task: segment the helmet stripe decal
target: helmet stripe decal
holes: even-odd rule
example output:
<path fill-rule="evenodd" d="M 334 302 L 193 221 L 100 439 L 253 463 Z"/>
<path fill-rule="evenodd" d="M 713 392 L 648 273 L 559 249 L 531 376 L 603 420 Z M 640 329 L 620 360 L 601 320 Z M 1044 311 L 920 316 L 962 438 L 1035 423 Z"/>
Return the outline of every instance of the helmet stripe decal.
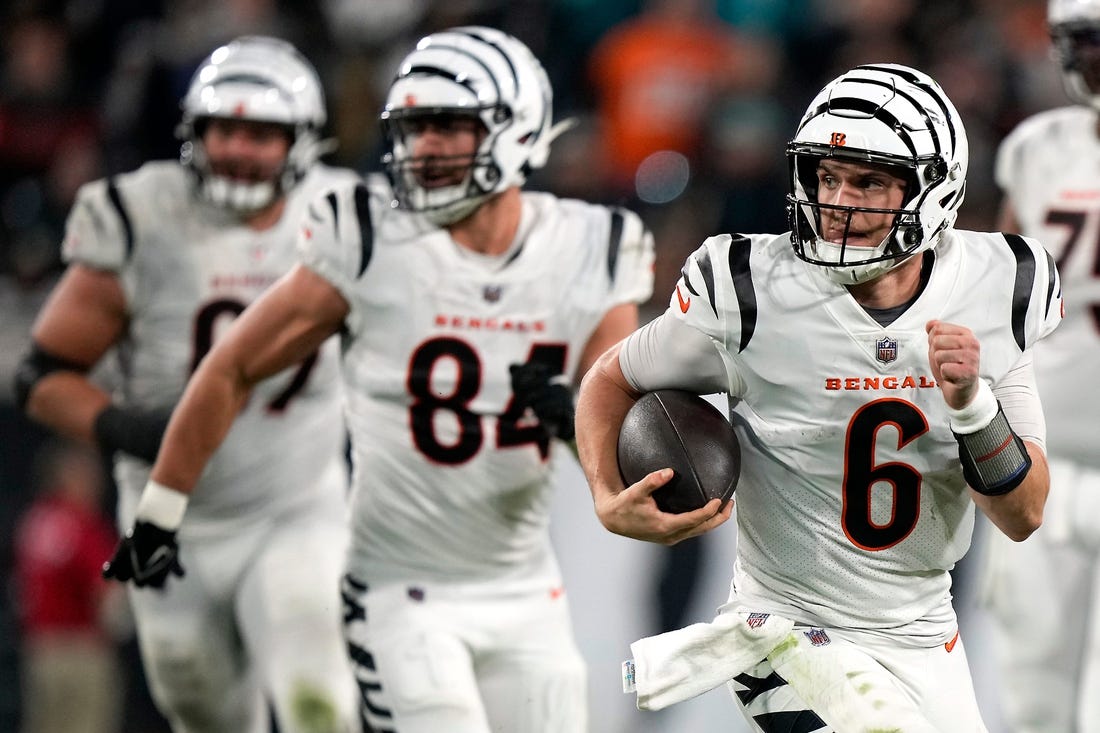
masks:
<path fill-rule="evenodd" d="M 494 43 L 480 35 L 469 31 L 464 31 L 463 34 L 468 36 L 485 44 L 499 53 L 507 65 L 512 74 L 513 81 L 519 94 L 520 78 L 511 58 L 498 44 Z"/>
<path fill-rule="evenodd" d="M 400 74 L 398 78 L 405 78 L 417 75 L 435 76 L 444 78 L 466 88 L 472 93 L 476 95 L 476 91 L 472 85 L 466 80 L 458 78 L 458 76 L 442 68 L 436 66 L 418 65 L 410 68 L 407 72 Z"/>
<path fill-rule="evenodd" d="M 953 122 L 953 117 L 944 101 L 942 93 L 916 75 L 900 69 L 875 65 L 865 65 L 857 68 L 876 71 L 897 76 L 925 91 L 934 99 L 942 114 L 950 135 L 952 150 L 957 147 L 956 131 Z M 924 110 L 921 105 L 916 105 L 918 109 Z"/>
<path fill-rule="evenodd" d="M 293 93 L 287 89 L 279 85 L 274 79 L 258 75 L 239 74 L 224 76 L 214 80 L 209 86 L 215 88 L 221 85 L 239 83 L 261 86 L 276 91 L 285 104 L 290 104 L 293 99 Z"/>
<path fill-rule="evenodd" d="M 460 32 L 469 37 L 485 44 L 497 51 L 504 60 L 511 72 L 515 88 L 516 96 L 519 97 L 523 92 L 520 75 L 510 55 L 498 44 L 475 32 L 460 28 Z M 543 92 L 542 96 L 545 110 L 549 111 L 551 107 L 550 101 Z M 540 127 L 534 131 L 534 139 L 538 139 L 543 129 Z M 497 93 L 499 98 L 502 93 L 497 83 Z M 495 83 L 496 83 L 496 76 L 489 74 Z"/>
<path fill-rule="evenodd" d="M 857 81 L 890 89 L 899 97 L 909 102 L 913 109 L 924 121 L 926 130 L 930 137 L 937 155 L 942 154 L 942 147 L 939 138 L 935 133 L 935 127 L 923 105 L 917 101 L 914 97 L 902 90 L 887 84 L 878 79 L 864 78 L 852 78 L 853 82 Z M 937 102 L 944 114 L 950 129 L 950 117 L 938 97 Z M 928 92 L 931 96 L 936 97 L 930 90 L 922 86 L 921 88 Z M 952 145 L 954 145 L 954 131 L 951 127 Z"/>
<path fill-rule="evenodd" d="M 281 91 L 285 92 L 273 78 L 256 74 L 248 74 L 240 73 L 238 74 L 226 75 L 215 79 L 211 82 L 211 86 L 215 86 L 226 83 L 242 83 L 259 85 L 275 87 Z"/>
<path fill-rule="evenodd" d="M 425 51 L 436 49 L 445 49 L 456 53 L 473 60 L 485 71 L 487 76 L 494 86 L 496 99 L 500 100 L 502 96 L 500 85 L 495 75 L 483 59 L 465 49 L 439 42 L 428 47 Z M 403 78 L 417 73 L 421 73 L 443 77 L 461 85 L 468 89 L 476 95 L 476 90 L 465 79 L 461 79 L 453 73 L 436 66 L 414 66 L 406 74 L 399 74 L 398 78 Z M 514 75 L 515 71 L 509 60 L 509 67 Z M 494 48 L 491 44 L 487 44 Z"/>
<path fill-rule="evenodd" d="M 823 113 L 829 113 L 843 117 L 844 111 L 855 112 L 867 117 L 872 117 L 880 121 L 892 129 L 909 150 L 911 155 L 915 158 L 917 154 L 917 148 L 909 132 L 894 115 L 888 112 L 881 106 L 871 101 L 852 97 L 831 98 L 818 107 L 811 115 L 807 115 L 807 121 Z"/>

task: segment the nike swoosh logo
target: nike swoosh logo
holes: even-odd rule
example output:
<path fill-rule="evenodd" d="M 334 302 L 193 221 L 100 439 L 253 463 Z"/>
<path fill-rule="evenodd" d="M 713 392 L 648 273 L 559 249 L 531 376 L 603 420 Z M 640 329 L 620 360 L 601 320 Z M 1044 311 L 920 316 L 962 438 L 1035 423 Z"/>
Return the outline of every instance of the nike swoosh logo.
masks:
<path fill-rule="evenodd" d="M 691 299 L 689 298 L 685 301 L 679 289 L 679 286 L 676 286 L 676 294 L 680 309 L 682 313 L 687 313 L 691 305 Z"/>
<path fill-rule="evenodd" d="M 952 652 L 959 638 L 959 633 L 958 630 L 952 639 L 944 644 L 945 648 L 948 653 Z"/>
<path fill-rule="evenodd" d="M 169 548 L 162 546 L 155 549 L 143 565 L 138 562 L 135 554 L 135 569 L 134 573 L 135 577 L 143 581 L 153 577 L 162 571 L 167 564 L 171 561 L 173 554 Z"/>

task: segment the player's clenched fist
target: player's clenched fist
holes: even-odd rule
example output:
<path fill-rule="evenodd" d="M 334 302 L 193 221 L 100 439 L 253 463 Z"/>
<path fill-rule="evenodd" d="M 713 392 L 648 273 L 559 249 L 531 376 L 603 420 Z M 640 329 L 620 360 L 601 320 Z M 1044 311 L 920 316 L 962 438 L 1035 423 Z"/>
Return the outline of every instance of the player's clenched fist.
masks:
<path fill-rule="evenodd" d="M 929 348 L 928 357 L 933 376 L 939 385 L 948 406 L 953 409 L 961 409 L 972 401 L 977 392 L 980 357 L 980 344 L 970 328 L 933 319 L 926 324 Z"/>

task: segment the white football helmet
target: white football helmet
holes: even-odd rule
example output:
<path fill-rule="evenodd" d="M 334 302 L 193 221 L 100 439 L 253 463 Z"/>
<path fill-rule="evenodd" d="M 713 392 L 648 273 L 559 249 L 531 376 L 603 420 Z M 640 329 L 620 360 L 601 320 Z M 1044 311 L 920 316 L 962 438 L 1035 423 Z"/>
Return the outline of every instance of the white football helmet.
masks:
<path fill-rule="evenodd" d="M 552 140 L 572 124 L 572 120 L 552 126 L 552 89 L 541 63 L 523 43 L 502 31 L 486 27 L 470 26 L 450 29 L 424 37 L 402 62 L 388 93 L 381 119 L 389 149 L 383 160 L 392 182 L 397 203 L 401 207 L 424 213 L 433 223 L 442 226 L 465 218 L 490 196 L 514 186 L 522 186 L 530 172 L 546 165 Z M 470 165 L 466 159 L 453 163 L 466 168 L 465 179 L 459 184 L 425 189 L 416 176 L 417 170 L 426 161 L 414 159 L 413 134 L 406 122 L 419 116 L 462 115 L 479 119 L 485 133 Z"/>
<path fill-rule="evenodd" d="M 318 138 L 326 117 L 322 86 L 315 70 L 293 45 L 281 39 L 257 36 L 244 36 L 214 50 L 197 69 L 181 105 L 183 115 L 177 134 L 182 139 L 181 160 L 198 174 L 202 191 L 213 203 L 244 213 L 263 209 L 280 194 L 290 190 L 326 150 Z M 282 172 L 275 180 L 257 183 L 234 181 L 212 174 L 202 139 L 203 121 L 218 117 L 278 123 L 287 126 L 292 141 Z"/>
<path fill-rule="evenodd" d="M 960 116 L 939 85 L 924 73 L 895 63 L 858 66 L 828 83 L 809 105 L 787 150 L 791 191 L 787 198 L 794 250 L 802 260 L 828 268 L 831 278 L 845 285 L 869 281 L 898 265 L 917 252 L 933 248 L 955 220 L 964 195 L 968 158 L 968 142 Z M 817 202 L 817 163 L 823 158 L 835 158 L 852 162 L 891 166 L 908 182 L 902 208 L 885 210 L 851 206 L 822 205 Z M 820 236 L 820 213 L 823 208 L 845 212 L 849 223 L 856 212 L 894 213 L 893 229 L 874 249 L 830 242 Z"/>
<path fill-rule="evenodd" d="M 1100 110 L 1100 0 L 1049 0 L 1047 18 L 1055 57 L 1061 68 L 1063 84 L 1068 95 L 1074 101 Z"/>

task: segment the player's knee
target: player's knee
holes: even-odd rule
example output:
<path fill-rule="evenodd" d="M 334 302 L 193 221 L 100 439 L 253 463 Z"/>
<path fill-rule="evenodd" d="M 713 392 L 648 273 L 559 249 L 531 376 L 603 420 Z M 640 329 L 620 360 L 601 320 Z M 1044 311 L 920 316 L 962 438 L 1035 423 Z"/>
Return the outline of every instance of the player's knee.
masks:
<path fill-rule="evenodd" d="M 352 700 L 342 700 L 330 691 L 318 687 L 308 682 L 298 682 L 293 687 L 284 703 L 278 708 L 280 730 L 286 733 L 343 733 L 352 730 L 351 724 L 357 714 Z"/>
<path fill-rule="evenodd" d="M 145 663 L 149 679 L 150 693 L 157 707 L 173 724 L 173 730 L 186 731 L 228 731 L 231 725 L 247 726 L 247 714 L 235 715 L 225 709 L 226 691 L 210 689 L 201 659 L 197 654 L 162 654 L 155 655 Z M 237 730 L 247 730 L 245 726 Z"/>

